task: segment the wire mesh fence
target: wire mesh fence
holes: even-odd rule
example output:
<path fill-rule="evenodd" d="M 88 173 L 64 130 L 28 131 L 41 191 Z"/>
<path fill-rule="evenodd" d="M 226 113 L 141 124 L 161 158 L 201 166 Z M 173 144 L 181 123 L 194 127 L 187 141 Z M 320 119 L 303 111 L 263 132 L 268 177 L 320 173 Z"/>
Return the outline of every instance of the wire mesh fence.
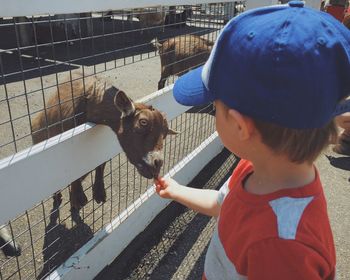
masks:
<path fill-rule="evenodd" d="M 157 82 L 165 86 L 165 82 L 172 83 L 175 75 L 180 75 L 204 62 L 208 56 L 211 46 L 224 22 L 245 7 L 242 2 L 223 3 L 192 6 L 177 6 L 119 11 L 63 15 L 49 15 L 15 18 L 3 18 L 0 23 L 0 32 L 6 40 L 2 40 L 0 44 L 0 158 L 10 155 L 31 145 L 32 121 L 39 112 L 45 110 L 48 98 L 57 90 L 58 86 L 72 79 L 75 72 L 81 73 L 83 77 L 101 74 L 103 76 L 114 74 L 113 70 L 131 64 L 153 58 L 154 72 L 160 70 L 154 59 L 158 54 L 154 38 L 161 46 L 161 79 Z M 149 80 L 149 92 L 155 91 L 157 83 L 151 84 Z M 131 78 L 123 78 L 122 85 Z M 131 66 L 126 72 L 133 71 Z M 198 37 L 205 39 L 200 41 Z"/>
<path fill-rule="evenodd" d="M 210 52 L 212 45 L 223 26 L 230 18 L 244 10 L 244 1 L 185 6 L 172 6 L 75 14 L 30 16 L 0 19 L 0 34 L 7 39 L 0 42 L 0 160 L 32 145 L 36 130 L 33 124 L 40 114 L 46 114 L 51 109 L 47 105 L 50 98 L 56 95 L 59 106 L 66 102 L 74 103 L 76 97 L 72 95 L 68 100 L 61 100 L 59 90 L 63 86 L 72 86 L 76 80 L 84 85 L 86 78 L 96 76 L 122 88 L 131 98 L 136 99 L 174 82 L 177 77 L 190 69 L 203 64 Z M 0 279 L 42 279 L 46 277 L 87 241 L 99 230 L 109 223 L 142 194 L 152 182 L 140 176 L 134 166 L 127 161 L 126 155 L 122 153 L 107 162 L 104 174 L 104 182 L 107 198 L 105 203 L 99 204 L 93 200 L 93 171 L 83 182 L 83 187 L 88 199 L 87 205 L 79 211 L 72 211 L 69 199 L 69 187 L 62 186 L 61 194 L 56 194 L 42 201 L 16 218 L 0 229 L 0 247 L 4 253 L 11 244 L 11 238 L 22 250 L 0 254 Z M 172 121 L 169 126 L 181 132 L 178 136 L 166 137 L 164 145 L 164 163 L 161 173 L 166 173 L 178 162 L 215 131 L 214 119 L 209 113 L 212 107 L 208 106 L 183 114 Z M 59 133 L 67 129 L 66 122 L 71 121 L 73 127 L 80 124 L 80 116 L 87 113 L 73 110 L 73 114 L 68 115 L 59 110 Z M 49 131 L 51 124 L 47 123 L 39 129 Z M 28 195 L 28 189 L 23 189 L 23 195 Z M 10 239 L 1 240 L 7 234 Z"/>
<path fill-rule="evenodd" d="M 172 202 L 152 224 L 144 235 L 147 237 L 140 236 L 140 240 L 135 240 L 126 253 L 120 256 L 110 265 L 103 270 L 100 274 L 96 276 L 95 280 L 111 279 L 201 279 L 204 265 L 204 258 L 215 224 L 215 218 L 211 218 L 194 212 L 183 206 Z M 221 153 L 214 158 L 194 179 L 189 185 L 196 188 L 213 189 L 219 188 L 228 178 L 232 173 L 234 167 L 238 161 L 228 150 L 224 149 Z M 147 242 L 143 242 L 146 238 Z"/>

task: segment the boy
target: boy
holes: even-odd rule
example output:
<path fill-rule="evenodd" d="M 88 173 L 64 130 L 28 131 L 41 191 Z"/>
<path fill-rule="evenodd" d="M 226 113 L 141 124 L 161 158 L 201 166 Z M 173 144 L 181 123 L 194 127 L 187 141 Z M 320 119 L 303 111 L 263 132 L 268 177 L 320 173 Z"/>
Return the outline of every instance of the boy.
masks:
<path fill-rule="evenodd" d="M 194 189 L 183 186 L 171 179 L 156 179 L 156 191 L 161 197 L 173 199 L 203 214 L 218 217 L 218 223 L 207 251 L 203 279 L 335 279 L 335 250 L 322 187 L 318 173 L 313 163 L 322 150 L 336 134 L 333 117 L 348 110 L 349 104 L 344 104 L 340 107 L 338 103 L 349 94 L 350 58 L 350 33 L 341 23 L 325 13 L 306 8 L 302 1 L 291 1 L 288 5 L 274 6 L 248 11 L 231 20 L 224 28 L 217 40 L 206 64 L 181 77 L 176 83 L 173 90 L 175 99 L 183 105 L 199 105 L 214 101 L 216 108 L 216 127 L 223 144 L 233 153 L 242 158 L 229 180 L 219 191 Z"/>

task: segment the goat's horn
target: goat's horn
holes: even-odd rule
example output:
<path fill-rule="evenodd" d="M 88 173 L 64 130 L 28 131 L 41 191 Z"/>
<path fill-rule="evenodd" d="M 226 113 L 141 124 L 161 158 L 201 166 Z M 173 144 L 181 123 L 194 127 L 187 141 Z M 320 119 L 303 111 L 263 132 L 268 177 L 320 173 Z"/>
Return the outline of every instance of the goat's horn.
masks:
<path fill-rule="evenodd" d="M 168 135 L 176 135 L 180 133 L 180 132 L 177 131 L 170 128 L 168 130 Z"/>

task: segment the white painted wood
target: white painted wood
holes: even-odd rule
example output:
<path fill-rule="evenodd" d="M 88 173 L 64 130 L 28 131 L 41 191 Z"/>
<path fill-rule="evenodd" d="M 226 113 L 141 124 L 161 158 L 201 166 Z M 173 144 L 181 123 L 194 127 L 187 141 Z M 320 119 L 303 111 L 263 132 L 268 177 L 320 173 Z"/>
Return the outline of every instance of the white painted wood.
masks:
<path fill-rule="evenodd" d="M 155 192 L 153 186 L 150 186 L 148 190 L 137 200 L 107 226 L 97 234 L 62 265 L 49 276 L 45 279 L 53 280 L 62 279 L 93 279 L 103 268 L 114 260 L 127 246 L 134 238 L 144 230 L 147 226 L 171 201 L 169 200 L 160 198 Z M 188 184 L 210 160 L 218 154 L 223 148 L 223 146 L 216 132 L 215 132 L 188 156 L 174 167 L 167 175 L 172 177 L 182 184 Z"/>
<path fill-rule="evenodd" d="M 66 186 L 76 179 L 85 174 L 120 151 L 117 139 L 115 134 L 109 127 L 100 125 L 95 127 L 93 124 L 85 124 L 34 146 L 0 162 L 0 176 L 1 180 L 0 189 L 1 193 L 0 198 L 0 225 L 29 209 L 44 198 L 48 197 L 61 188 Z"/>
<path fill-rule="evenodd" d="M 317 10 L 320 10 L 321 2 L 321 0 L 305 0 L 305 5 L 313 8 Z"/>
<path fill-rule="evenodd" d="M 265 6 L 276 5 L 278 4 L 278 0 L 247 0 L 246 3 L 246 10 L 248 10 L 256 8 Z"/>
<path fill-rule="evenodd" d="M 71 130 L 65 132 L 13 155 L 0 161 L 0 204 L 0 224 L 4 223 L 33 206 L 40 201 L 48 197 L 104 162 L 114 157 L 122 151 L 116 136 L 110 128 L 106 126 L 87 123 Z M 168 121 L 185 112 L 189 107 L 178 105 L 173 98 L 172 91 L 172 85 L 156 92 L 142 100 L 165 112 L 168 116 Z M 23 195 L 28 193 L 32 195 Z"/>
<path fill-rule="evenodd" d="M 266 6 L 275 5 L 279 4 L 279 1 L 277 0 L 246 0 L 246 10 Z M 306 6 L 313 8 L 317 10 L 320 10 L 321 0 L 304 0 Z"/>
<path fill-rule="evenodd" d="M 148 104 L 150 104 L 159 110 L 165 113 L 166 113 L 167 119 L 171 120 L 188 110 L 191 107 L 181 105 L 174 100 L 172 92 L 173 88 L 173 84 L 168 86 L 164 88 L 144 97 L 144 98 L 139 99 L 138 102 L 142 102 Z"/>
<path fill-rule="evenodd" d="M 92 0 L 61 0 L 57 1 L 43 0 L 0 0 L 0 7 L 6 7 L 6 9 L 0 9 L 0 17 L 28 16 L 46 14 L 56 14 L 75 13 L 92 12 L 110 10 L 114 10 L 147 7 L 161 5 L 165 6 L 172 5 L 182 5 L 210 3 L 215 3 L 215 0 L 137 0 L 98 0 L 100 1 Z M 220 2 L 233 2 L 228 0 L 220 0 Z"/>

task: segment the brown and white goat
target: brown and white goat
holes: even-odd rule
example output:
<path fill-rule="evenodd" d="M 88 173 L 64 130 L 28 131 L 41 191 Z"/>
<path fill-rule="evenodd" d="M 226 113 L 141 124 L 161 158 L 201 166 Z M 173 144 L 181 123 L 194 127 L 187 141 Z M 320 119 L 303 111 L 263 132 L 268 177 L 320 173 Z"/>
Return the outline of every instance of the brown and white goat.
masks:
<path fill-rule="evenodd" d="M 98 124 L 103 124 L 109 126 L 116 134 L 120 144 L 130 162 L 135 166 L 140 174 L 147 178 L 155 178 L 159 175 L 160 169 L 163 163 L 161 153 L 164 138 L 169 134 L 176 134 L 176 132 L 168 128 L 167 120 L 163 114 L 151 106 L 139 103 L 135 103 L 121 90 L 100 80 L 94 78 L 92 79 L 85 79 L 85 83 L 80 79 L 59 86 L 57 93 L 50 99 L 46 105 L 46 112 L 42 111 L 32 122 L 33 139 L 33 143 L 37 143 L 70 129 L 77 125 L 87 122 L 92 122 Z M 86 175 L 71 183 L 71 188 L 70 197 L 72 208 L 79 209 L 87 203 L 87 199 L 83 191 L 81 184 Z M 96 167 L 95 180 L 92 190 L 94 199 L 98 202 L 106 202 L 106 195 L 104 187 L 103 176 L 105 164 Z"/>
<path fill-rule="evenodd" d="M 161 75 L 160 79 L 158 83 L 158 89 L 162 89 L 165 85 L 166 79 L 172 75 L 180 76 L 187 72 L 191 69 L 201 65 L 208 59 L 211 50 L 214 43 L 196 35 L 182 35 L 172 38 L 168 39 L 160 43 L 157 39 L 153 40 L 153 44 L 155 45 L 159 52 L 161 63 Z"/>

